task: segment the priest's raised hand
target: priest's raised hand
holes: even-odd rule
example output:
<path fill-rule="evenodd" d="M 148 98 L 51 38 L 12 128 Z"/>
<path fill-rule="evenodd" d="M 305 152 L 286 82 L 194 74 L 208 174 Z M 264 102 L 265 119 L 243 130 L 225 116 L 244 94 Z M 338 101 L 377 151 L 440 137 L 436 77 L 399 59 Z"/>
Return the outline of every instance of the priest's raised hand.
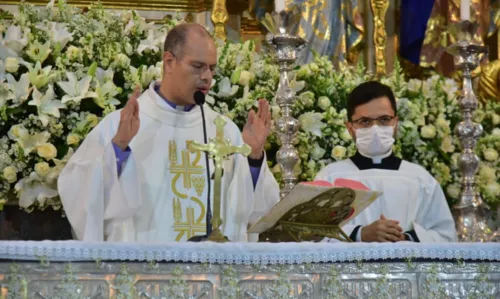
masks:
<path fill-rule="evenodd" d="M 242 137 L 244 142 L 249 145 L 252 149 L 250 156 L 251 159 L 258 160 L 262 159 L 264 153 L 264 149 L 267 138 L 269 136 L 271 129 L 271 120 L 272 122 L 270 107 L 268 102 L 264 99 L 260 99 L 258 102 L 258 111 L 251 110 L 248 114 L 247 122 L 244 126 L 242 133 Z"/>
<path fill-rule="evenodd" d="M 139 112 L 139 106 L 137 101 L 141 93 L 139 84 L 137 85 L 133 93 L 129 99 L 125 107 L 121 110 L 120 115 L 120 119 L 118 129 L 116 134 L 112 140 L 112 142 L 123 150 L 125 150 L 128 146 L 131 141 L 138 132 L 140 127 Z"/>

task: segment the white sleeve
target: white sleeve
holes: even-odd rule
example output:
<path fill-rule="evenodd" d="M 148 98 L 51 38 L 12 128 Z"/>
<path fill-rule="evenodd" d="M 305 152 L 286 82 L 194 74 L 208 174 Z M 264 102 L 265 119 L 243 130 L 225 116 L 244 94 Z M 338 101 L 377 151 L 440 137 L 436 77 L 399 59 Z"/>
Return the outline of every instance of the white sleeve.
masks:
<path fill-rule="evenodd" d="M 451 213 L 449 207 L 442 189 L 436 180 L 432 179 L 431 182 L 430 192 L 423 200 L 422 206 L 420 207 L 413 225 L 416 234 L 421 243 L 438 242 L 457 242 L 457 237 L 455 223 Z"/>
<path fill-rule="evenodd" d="M 131 153 L 120 177 L 118 178 L 115 152 L 111 140 L 115 134 L 119 119 L 119 112 L 115 112 L 104 119 L 89 134 L 61 172 L 58 179 L 58 189 L 65 212 L 78 239 L 85 241 L 101 241 L 117 239 L 124 240 L 125 236 L 108 236 L 113 231 L 117 231 L 112 227 L 133 215 L 140 205 L 140 198 L 139 181 L 133 153 Z"/>

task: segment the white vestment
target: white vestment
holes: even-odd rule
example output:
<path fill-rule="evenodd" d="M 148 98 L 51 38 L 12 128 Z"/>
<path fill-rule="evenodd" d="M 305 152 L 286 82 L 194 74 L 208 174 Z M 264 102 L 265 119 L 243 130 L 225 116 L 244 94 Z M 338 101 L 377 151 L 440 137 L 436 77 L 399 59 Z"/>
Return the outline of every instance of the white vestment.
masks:
<path fill-rule="evenodd" d="M 198 105 L 186 113 L 171 107 L 154 91 L 154 83 L 138 99 L 140 114 L 140 129 L 130 144 L 131 153 L 118 176 L 115 152 L 111 141 L 118 129 L 120 112 L 116 111 L 107 116 L 90 133 L 66 165 L 58 180 L 58 189 L 67 216 L 78 239 L 88 241 L 161 242 L 184 241 L 195 235 L 204 235 L 206 231 L 206 211 L 207 183 L 205 153 L 190 153 L 186 148 L 186 141 L 193 140 L 203 144 L 202 116 Z M 247 233 L 247 228 L 270 210 L 279 200 L 279 187 L 264 158 L 255 190 L 247 158 L 236 153 L 224 162 L 221 192 L 221 216 L 223 223 L 220 230 L 232 241 L 256 241 L 258 236 Z M 234 145 L 243 145 L 240 129 L 228 118 L 224 131 L 225 138 L 229 138 Z M 219 114 L 204 105 L 208 139 L 216 137 L 214 120 Z M 213 191 L 214 187 L 212 182 L 211 190 L 212 216 L 214 212 Z M 215 168 L 210 159 L 210 170 L 212 175 Z"/>
<path fill-rule="evenodd" d="M 363 211 L 348 223 L 341 228 L 349 236 L 357 225 L 368 225 L 379 219 L 382 213 L 387 219 L 398 221 L 404 232 L 414 230 L 420 242 L 452 242 L 457 241 L 456 227 L 444 194 L 440 185 L 425 169 L 418 165 L 402 160 L 399 170 L 369 169 L 360 171 L 351 160 L 347 159 L 328 165 L 317 174 L 316 179 L 332 182 L 338 178 L 352 179 L 361 182 L 372 190 L 381 191 L 382 195 Z"/>

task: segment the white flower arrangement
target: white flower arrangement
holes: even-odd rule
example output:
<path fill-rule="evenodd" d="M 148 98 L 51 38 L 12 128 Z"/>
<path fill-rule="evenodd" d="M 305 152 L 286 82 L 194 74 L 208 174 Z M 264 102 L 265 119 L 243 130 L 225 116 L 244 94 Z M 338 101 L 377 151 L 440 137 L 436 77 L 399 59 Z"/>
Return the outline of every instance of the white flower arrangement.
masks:
<path fill-rule="evenodd" d="M 97 5 L 83 11 L 60 1 L 39 9 L 23 3 L 12 20 L 0 19 L 0 133 L 0 206 L 8 200 L 17 199 L 20 206 L 28 210 L 61 207 L 57 191 L 57 177 L 67 161 L 85 137 L 105 115 L 123 106 L 136 83 L 146 88 L 151 81 L 161 79 L 161 48 L 168 30 L 182 20 L 178 18 L 165 20 L 165 24 L 157 26 L 148 23 L 135 12 L 110 12 Z M 423 81 L 415 79 L 405 81 L 397 65 L 396 70 L 381 82 L 390 85 L 397 96 L 400 121 L 395 151 L 400 157 L 419 164 L 428 169 L 441 184 L 451 203 L 458 198 L 460 190 L 458 165 L 460 146 L 453 130 L 460 118 L 456 95 L 458 87 L 453 80 L 435 76 Z M 345 128 L 347 95 L 356 85 L 370 78 L 362 66 L 345 66 L 335 70 L 329 58 L 316 56 L 313 62 L 299 67 L 291 74 L 291 86 L 298 98 L 293 107 L 294 116 L 302 123 L 296 143 L 301 160 L 294 170 L 300 181 L 312 180 L 320 169 L 331 162 L 347 158 L 355 152 L 355 144 Z M 260 97 L 270 100 L 274 120 L 280 112 L 275 100 L 280 71 L 268 55 L 256 52 L 253 40 L 242 43 L 218 42 L 218 67 L 207 102 L 217 111 L 228 116 L 242 127 L 249 109 L 256 108 L 256 102 Z M 478 182 L 482 195 L 489 204 L 496 205 L 500 197 L 499 171 L 500 135 L 500 104 L 493 101 L 479 109 L 475 117 L 484 126 L 484 133 L 477 146 L 477 153 L 481 159 Z M 273 157 L 279 148 L 278 138 L 274 134 L 269 137 L 266 147 L 270 167 L 278 180 L 282 177 L 280 169 Z"/>

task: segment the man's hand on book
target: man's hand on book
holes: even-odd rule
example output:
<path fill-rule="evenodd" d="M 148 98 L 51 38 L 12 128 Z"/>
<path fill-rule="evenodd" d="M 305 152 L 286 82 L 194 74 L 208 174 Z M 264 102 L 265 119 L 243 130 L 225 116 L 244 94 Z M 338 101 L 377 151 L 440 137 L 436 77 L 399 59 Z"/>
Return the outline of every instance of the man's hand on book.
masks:
<path fill-rule="evenodd" d="M 380 219 L 368 225 L 361 228 L 361 242 L 396 242 L 404 240 L 404 236 L 402 228 L 399 225 L 399 221 L 391 220 L 386 219 L 384 215 L 381 215 Z"/>

